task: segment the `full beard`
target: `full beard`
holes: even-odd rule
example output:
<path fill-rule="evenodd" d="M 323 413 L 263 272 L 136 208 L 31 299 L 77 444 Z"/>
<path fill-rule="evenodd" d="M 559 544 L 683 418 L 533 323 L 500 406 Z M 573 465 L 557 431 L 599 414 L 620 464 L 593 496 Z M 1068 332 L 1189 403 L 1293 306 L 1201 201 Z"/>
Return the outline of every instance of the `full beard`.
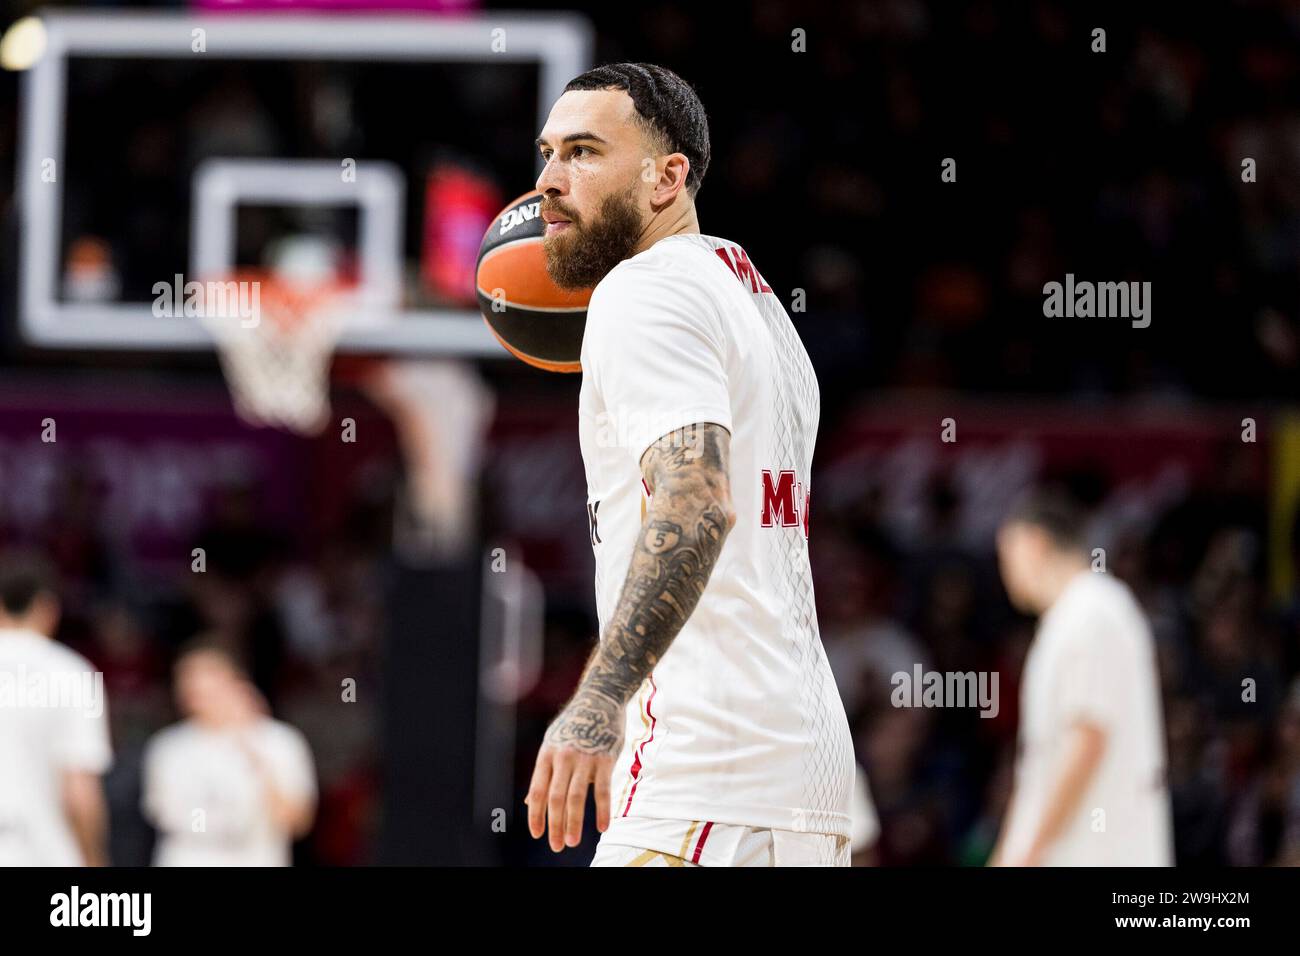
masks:
<path fill-rule="evenodd" d="M 601 203 L 597 214 L 590 223 L 572 221 L 568 228 L 556 235 L 544 238 L 543 243 L 549 277 L 563 290 L 592 289 L 618 264 L 632 255 L 642 230 L 642 223 L 634 201 L 634 190 L 630 188 L 624 193 L 607 196 Z"/>

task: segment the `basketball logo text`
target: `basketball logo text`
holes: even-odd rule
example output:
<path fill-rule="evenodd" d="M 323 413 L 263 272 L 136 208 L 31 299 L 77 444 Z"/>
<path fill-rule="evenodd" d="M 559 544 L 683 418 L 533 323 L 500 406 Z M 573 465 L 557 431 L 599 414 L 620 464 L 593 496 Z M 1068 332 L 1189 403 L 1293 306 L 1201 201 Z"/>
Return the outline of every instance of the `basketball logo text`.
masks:
<path fill-rule="evenodd" d="M 540 214 L 540 199 L 534 202 L 507 211 L 500 219 L 499 235 L 503 236 L 517 226 L 534 219 Z"/>

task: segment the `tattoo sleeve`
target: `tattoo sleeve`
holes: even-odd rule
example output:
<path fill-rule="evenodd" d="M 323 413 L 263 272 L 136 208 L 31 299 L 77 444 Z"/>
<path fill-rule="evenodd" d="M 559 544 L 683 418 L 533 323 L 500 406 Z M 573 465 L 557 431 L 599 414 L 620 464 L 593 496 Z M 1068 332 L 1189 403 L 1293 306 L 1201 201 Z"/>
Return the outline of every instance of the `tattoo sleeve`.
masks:
<path fill-rule="evenodd" d="M 613 617 L 578 691 L 591 692 L 625 705 L 657 664 L 696 607 L 735 519 L 731 502 L 729 478 L 729 433 L 722 426 L 702 422 L 665 435 L 643 453 L 641 471 L 653 495 Z"/>

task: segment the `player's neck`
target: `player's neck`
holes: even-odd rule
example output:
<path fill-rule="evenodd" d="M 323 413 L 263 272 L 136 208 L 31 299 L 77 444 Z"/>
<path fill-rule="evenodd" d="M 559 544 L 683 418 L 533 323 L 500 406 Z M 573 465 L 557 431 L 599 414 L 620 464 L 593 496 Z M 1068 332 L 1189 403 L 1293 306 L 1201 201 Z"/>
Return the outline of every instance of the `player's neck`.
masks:
<path fill-rule="evenodd" d="M 19 632 L 50 640 L 50 634 L 43 628 L 35 624 L 27 618 L 0 615 L 0 631 L 6 631 Z"/>
<path fill-rule="evenodd" d="M 693 202 L 688 202 L 678 210 L 678 204 L 674 203 L 662 210 L 649 221 L 634 250 L 633 255 L 645 251 L 659 241 L 672 235 L 687 234 L 698 234 L 700 230 L 698 219 Z"/>
<path fill-rule="evenodd" d="M 1069 553 L 1059 555 L 1045 565 L 1041 572 L 1040 604 L 1044 613 L 1055 605 L 1065 590 L 1079 573 L 1089 570 L 1087 562 L 1081 555 Z"/>

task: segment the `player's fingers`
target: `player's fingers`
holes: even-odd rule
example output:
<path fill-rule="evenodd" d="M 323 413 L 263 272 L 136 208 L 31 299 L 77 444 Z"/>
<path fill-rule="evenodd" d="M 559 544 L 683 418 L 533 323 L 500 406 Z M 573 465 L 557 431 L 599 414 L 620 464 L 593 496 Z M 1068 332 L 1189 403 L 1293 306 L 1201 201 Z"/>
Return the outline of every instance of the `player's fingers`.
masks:
<path fill-rule="evenodd" d="M 550 848 L 557 853 L 564 848 L 565 807 L 574 766 L 574 757 L 571 751 L 561 749 L 555 752 L 552 762 L 552 774 L 547 797 L 547 825 Z"/>
<path fill-rule="evenodd" d="M 601 760 L 596 767 L 594 784 L 597 815 L 596 824 L 598 831 L 604 833 L 608 828 L 610 823 L 611 809 L 611 796 L 612 774 L 609 760 Z"/>
<path fill-rule="evenodd" d="M 571 778 L 566 799 L 564 841 L 567 846 L 577 846 L 581 840 L 587 794 L 592 776 L 592 758 L 585 757 L 578 760 Z"/>
<path fill-rule="evenodd" d="M 528 817 L 529 831 L 534 839 L 541 837 L 545 829 L 546 801 L 552 775 L 552 753 L 549 747 L 543 746 L 539 752 L 527 795 L 525 801 L 528 807 Z"/>

